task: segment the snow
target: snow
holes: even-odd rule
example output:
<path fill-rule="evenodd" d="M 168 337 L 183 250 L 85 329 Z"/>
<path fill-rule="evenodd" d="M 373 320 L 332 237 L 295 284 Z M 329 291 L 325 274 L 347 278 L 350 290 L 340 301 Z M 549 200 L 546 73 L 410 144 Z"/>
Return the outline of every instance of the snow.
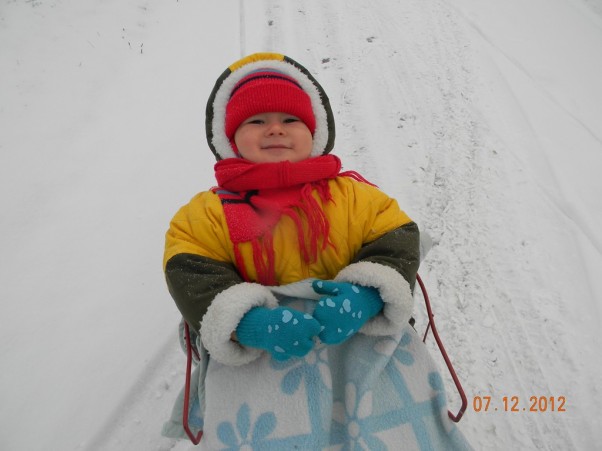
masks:
<path fill-rule="evenodd" d="M 0 276 L 0 450 L 193 450 L 191 443 L 160 439 L 160 428 L 183 381 L 185 359 L 175 338 L 179 315 L 167 292 L 161 269 L 163 236 L 172 215 L 197 192 L 213 185 L 213 158 L 204 139 L 204 105 L 216 78 L 236 58 L 259 50 L 286 53 L 309 68 L 329 93 L 338 127 L 335 150 L 347 168 L 357 170 L 399 200 L 402 207 L 435 242 L 420 271 L 433 302 L 439 331 L 469 398 L 469 407 L 459 426 L 477 449 L 600 449 L 602 438 L 602 364 L 598 354 L 602 300 L 602 209 L 599 172 L 602 166 L 602 3 L 598 0 L 547 0 L 488 2 L 473 0 L 275 1 L 27 0 L 3 0 L 0 5 Z M 566 397 L 566 412 L 504 412 L 502 397 L 520 397 L 520 407 L 529 407 L 530 396 Z M 492 409 L 475 413 L 474 396 L 491 396 Z M 458 410 L 460 399 L 447 378 L 450 409 Z M 420 296 L 416 296 L 418 325 L 425 326 Z"/>

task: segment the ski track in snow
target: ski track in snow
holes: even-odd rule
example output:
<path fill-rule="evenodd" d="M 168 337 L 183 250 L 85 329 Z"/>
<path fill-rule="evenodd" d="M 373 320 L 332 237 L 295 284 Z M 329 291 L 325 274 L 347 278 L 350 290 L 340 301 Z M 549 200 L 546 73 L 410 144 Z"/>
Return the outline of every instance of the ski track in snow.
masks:
<path fill-rule="evenodd" d="M 537 182 L 512 148 L 514 143 L 503 142 L 490 128 L 490 119 L 474 106 L 490 92 L 491 82 L 508 97 L 508 105 L 498 107 L 519 114 L 521 109 L 492 59 L 489 71 L 500 79 L 481 80 L 481 49 L 475 43 L 474 24 L 443 0 L 391 2 L 387 1 L 357 2 L 310 0 L 299 2 L 260 0 L 252 4 L 239 2 L 239 17 L 232 20 L 239 25 L 240 37 L 228 45 L 235 51 L 225 62 L 255 51 L 274 51 L 288 54 L 309 68 L 326 89 L 335 113 L 337 128 L 336 153 L 341 156 L 346 169 L 357 170 L 399 201 L 401 207 L 433 237 L 434 245 L 420 270 L 437 313 L 437 326 L 467 394 L 469 405 L 460 427 L 476 449 L 586 449 L 596 442 L 588 417 L 601 406 L 599 381 L 593 381 L 587 363 L 595 347 L 571 328 L 579 328 L 566 305 L 566 300 L 592 296 L 587 287 L 559 287 L 564 271 L 577 275 L 579 268 L 558 268 L 557 255 L 568 255 L 577 244 L 569 229 L 581 227 L 585 236 L 594 237 L 583 220 L 566 227 L 576 219 L 551 192 Z M 185 358 L 175 337 L 176 323 L 172 332 L 157 350 L 148 350 L 143 371 L 108 417 L 100 419 L 96 434 L 79 448 L 94 450 L 197 450 L 187 441 L 177 442 L 160 438 L 160 427 L 170 414 L 173 402 L 184 381 Z M 501 397 L 519 396 L 524 407 L 530 396 L 566 396 L 571 412 L 566 415 L 498 412 L 478 413 L 472 411 L 472 398 L 489 395 L 501 410 Z M 161 13 L 172 8 L 191 8 L 189 3 L 182 1 L 152 9 L 149 2 L 138 2 L 149 23 L 159 22 Z M 558 216 L 558 208 L 564 213 L 563 223 L 552 225 L 559 241 L 551 244 L 536 232 Z M 440 359 L 451 410 L 458 410 L 459 399 Z M 416 296 L 418 326 L 426 325 L 420 296 Z M 203 143 L 189 151 L 207 152 L 202 162 L 212 164 L 211 156 Z M 439 356 L 432 337 L 427 343 L 434 355 Z M 525 138 L 524 145 L 537 145 L 535 138 Z M 495 46 L 480 30 L 481 38 Z M 142 52 L 142 45 L 135 42 L 136 50 Z M 569 110 L 565 114 L 578 120 Z"/>

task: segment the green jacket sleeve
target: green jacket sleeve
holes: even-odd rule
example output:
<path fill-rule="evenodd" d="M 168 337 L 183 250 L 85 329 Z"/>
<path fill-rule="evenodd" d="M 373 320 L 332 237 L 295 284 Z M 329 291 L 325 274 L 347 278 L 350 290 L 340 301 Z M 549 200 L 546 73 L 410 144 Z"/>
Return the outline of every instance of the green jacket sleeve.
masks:
<path fill-rule="evenodd" d="M 354 259 L 353 263 L 364 261 L 376 263 L 388 266 L 396 270 L 410 285 L 411 290 L 413 291 L 416 279 L 416 275 L 419 265 L 419 230 L 416 223 L 410 222 L 390 232 L 371 242 L 366 244 L 359 250 Z"/>
<path fill-rule="evenodd" d="M 185 253 L 175 255 L 166 262 L 165 273 L 168 289 L 182 315 L 189 325 L 198 333 L 200 327 L 200 323 L 208 308 L 217 294 L 236 284 L 244 282 L 232 264 L 218 261 L 198 255 Z"/>

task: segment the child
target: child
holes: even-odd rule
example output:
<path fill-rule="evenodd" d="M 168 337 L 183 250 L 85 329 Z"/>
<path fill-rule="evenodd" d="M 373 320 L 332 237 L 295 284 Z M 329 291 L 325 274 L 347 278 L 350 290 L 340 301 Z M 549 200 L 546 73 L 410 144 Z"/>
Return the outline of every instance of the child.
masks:
<path fill-rule="evenodd" d="M 323 449 L 331 446 L 346 449 L 382 449 L 403 447 L 468 448 L 461 434 L 448 421 L 440 377 L 413 330 L 408 325 L 413 306 L 412 294 L 419 262 L 419 234 L 417 226 L 390 198 L 355 172 L 341 172 L 341 161 L 330 153 L 334 144 L 335 130 L 332 110 L 321 86 L 305 68 L 286 56 L 270 53 L 253 54 L 233 64 L 218 78 L 205 110 L 208 144 L 218 160 L 214 168 L 218 187 L 197 195 L 175 215 L 167 232 L 164 265 L 168 288 L 186 322 L 193 329 L 201 359 L 195 371 L 190 423 L 205 432 L 201 444 L 208 449 L 238 449 L 245 444 L 258 449 Z M 182 393 L 163 432 L 169 436 L 181 436 Z"/>

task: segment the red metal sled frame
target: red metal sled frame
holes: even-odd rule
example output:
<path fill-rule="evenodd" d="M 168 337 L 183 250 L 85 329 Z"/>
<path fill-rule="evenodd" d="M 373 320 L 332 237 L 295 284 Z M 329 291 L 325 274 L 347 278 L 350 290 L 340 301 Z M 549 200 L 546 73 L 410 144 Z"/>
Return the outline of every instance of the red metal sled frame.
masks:
<path fill-rule="evenodd" d="M 453 422 L 459 422 L 463 415 L 467 407 L 467 398 L 451 362 L 446 352 L 435 325 L 434 318 L 426 288 L 420 276 L 417 274 L 417 281 L 421 289 L 424 298 L 429 320 L 423 339 L 423 343 L 426 340 L 429 329 L 432 329 L 433 335 L 462 400 L 462 404 L 460 409 L 456 415 L 448 410 L 448 415 Z M 193 444 L 196 445 L 200 443 L 203 433 L 202 429 L 196 436 L 191 430 L 188 421 L 190 398 L 191 371 L 192 363 L 192 353 L 194 352 L 198 360 L 200 360 L 197 350 L 193 348 L 190 338 L 190 333 L 188 324 L 184 321 L 187 356 L 184 403 L 183 410 L 183 427 L 187 435 Z"/>
<path fill-rule="evenodd" d="M 203 430 L 199 431 L 197 435 L 194 434 L 189 427 L 188 414 L 189 416 L 190 391 L 191 377 L 192 357 L 193 347 L 190 338 L 190 332 L 188 323 L 184 321 L 185 333 L 185 339 L 187 354 L 186 376 L 185 383 L 185 391 L 183 411 L 183 427 L 191 442 L 195 445 L 199 444 L 203 434 Z M 194 351 L 196 356 L 200 361 L 200 356 L 195 348 Z"/>
<path fill-rule="evenodd" d="M 463 415 L 467 407 L 467 398 L 458 377 L 446 352 L 441 339 L 435 326 L 434 317 L 431 307 L 430 302 L 424 283 L 417 273 L 417 280 L 419 284 L 425 301 L 429 322 L 422 341 L 425 342 L 430 328 L 432 329 L 433 335 L 440 351 L 443 357 L 457 389 L 462 400 L 462 404 L 457 414 L 454 414 L 448 410 L 448 415 L 453 422 L 459 422 Z"/>

